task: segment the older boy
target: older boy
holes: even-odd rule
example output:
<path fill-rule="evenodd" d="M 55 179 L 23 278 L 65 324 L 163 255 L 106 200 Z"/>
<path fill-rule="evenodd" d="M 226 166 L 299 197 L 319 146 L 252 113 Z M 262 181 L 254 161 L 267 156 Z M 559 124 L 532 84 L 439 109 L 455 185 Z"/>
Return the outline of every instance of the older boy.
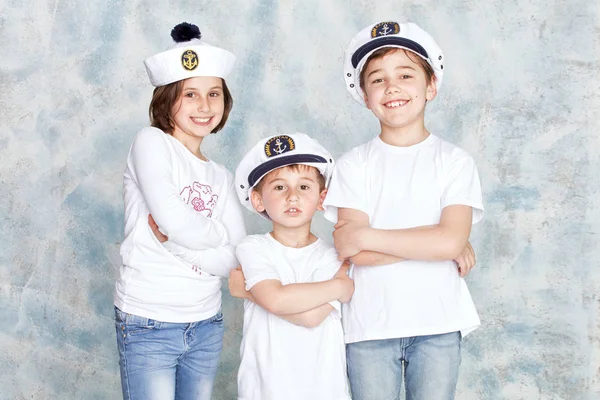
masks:
<path fill-rule="evenodd" d="M 333 247 L 312 234 L 310 230 L 312 218 L 317 210 L 321 210 L 334 164 L 330 153 L 307 135 L 297 133 L 262 139 L 244 158 L 236 170 L 236 187 L 240 200 L 249 210 L 261 214 L 272 222 L 273 230 L 267 234 L 247 236 L 238 246 L 236 253 L 244 271 L 231 271 L 230 290 L 234 296 L 245 297 L 244 330 L 241 348 L 241 362 L 238 375 L 238 400 L 350 399 L 346 373 L 345 352 L 340 313 L 340 302 L 347 302 L 355 289 Z M 245 275 L 246 290 L 242 284 Z"/>
<path fill-rule="evenodd" d="M 338 162 L 325 203 L 327 218 L 337 223 L 333 240 L 341 258 L 349 258 L 356 266 L 353 271 L 356 288 L 353 298 L 344 308 L 344 325 L 350 383 L 353 400 L 397 399 L 404 379 L 408 400 L 453 399 L 457 382 L 462 337 L 476 328 L 480 322 L 466 284 L 453 261 L 467 245 L 471 225 L 482 218 L 483 210 L 479 178 L 473 159 L 463 150 L 428 132 L 424 125 L 425 104 L 434 99 L 441 85 L 445 61 L 441 50 L 430 35 L 412 23 L 383 22 L 366 27 L 351 41 L 346 52 L 344 72 L 347 88 L 355 99 L 368 108 L 378 118 L 381 128 L 379 135 L 370 141 L 349 151 Z"/>

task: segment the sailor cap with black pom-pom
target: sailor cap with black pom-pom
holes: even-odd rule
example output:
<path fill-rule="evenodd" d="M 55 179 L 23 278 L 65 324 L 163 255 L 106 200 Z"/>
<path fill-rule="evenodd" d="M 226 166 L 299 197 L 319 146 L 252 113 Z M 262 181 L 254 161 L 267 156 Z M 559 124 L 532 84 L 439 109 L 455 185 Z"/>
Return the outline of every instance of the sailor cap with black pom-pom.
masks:
<path fill-rule="evenodd" d="M 199 28 L 195 25 L 184 22 L 174 27 L 171 32 L 171 36 L 175 43 L 170 49 L 148 58 L 144 62 L 149 78 L 153 86 L 158 87 L 189 78 L 201 76 L 211 76 L 225 79 L 233 69 L 236 58 L 231 52 L 211 45 L 202 40 Z"/>

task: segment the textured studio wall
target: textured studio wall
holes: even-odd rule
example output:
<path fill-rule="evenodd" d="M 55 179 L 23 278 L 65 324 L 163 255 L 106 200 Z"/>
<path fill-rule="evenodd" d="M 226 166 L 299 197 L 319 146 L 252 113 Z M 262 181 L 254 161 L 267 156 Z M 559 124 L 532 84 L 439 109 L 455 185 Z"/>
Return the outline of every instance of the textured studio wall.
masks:
<path fill-rule="evenodd" d="M 228 82 L 236 101 L 227 129 L 206 141 L 208 155 L 233 170 L 244 151 L 262 135 L 299 131 L 313 134 L 337 156 L 378 133 L 376 119 L 346 94 L 341 73 L 344 47 L 357 30 L 374 21 L 410 18 L 432 33 L 444 50 L 448 61 L 444 85 L 437 99 L 428 106 L 428 129 L 468 150 L 477 160 L 484 190 L 486 217 L 471 234 L 479 264 L 467 279 L 484 325 L 465 339 L 458 399 L 600 399 L 600 156 L 599 122 L 600 108 L 600 3 L 596 0 L 476 0 L 365 1 L 361 0 L 147 1 L 0 0 L 0 357 L 0 399 L 118 399 L 120 392 L 111 295 L 123 232 L 122 177 L 127 150 L 136 131 L 147 124 L 147 107 L 152 93 L 141 60 L 170 46 L 169 29 L 183 20 L 198 23 L 206 40 L 231 50 L 238 56 L 237 68 Z M 227 331 L 215 399 L 235 399 L 238 350 L 241 334 L 241 303 L 224 295 Z M 266 230 L 259 218 L 246 214 L 250 233 Z M 319 216 L 314 231 L 328 238 L 332 228 Z"/>

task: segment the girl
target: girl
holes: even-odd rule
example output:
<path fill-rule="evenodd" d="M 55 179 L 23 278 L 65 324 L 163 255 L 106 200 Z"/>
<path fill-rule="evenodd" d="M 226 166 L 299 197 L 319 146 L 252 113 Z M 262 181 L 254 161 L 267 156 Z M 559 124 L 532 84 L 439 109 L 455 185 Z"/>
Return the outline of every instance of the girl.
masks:
<path fill-rule="evenodd" d="M 171 35 L 176 43 L 172 48 L 144 61 L 151 82 L 155 88 L 149 110 L 151 126 L 143 129 L 136 135 L 129 153 L 124 178 L 125 238 L 121 247 L 123 263 L 119 270 L 114 301 L 122 387 L 124 399 L 210 399 L 220 354 L 224 328 L 221 310 L 221 277 L 227 277 L 230 269 L 236 267 L 235 246 L 246 234 L 240 207 L 233 186 L 232 174 L 224 167 L 206 158 L 199 148 L 205 137 L 222 129 L 234 102 L 224 80 L 234 65 L 235 56 L 229 52 L 202 42 L 199 28 L 183 22 L 172 30 Z M 194 252 L 196 263 L 187 263 L 176 255 Z"/>

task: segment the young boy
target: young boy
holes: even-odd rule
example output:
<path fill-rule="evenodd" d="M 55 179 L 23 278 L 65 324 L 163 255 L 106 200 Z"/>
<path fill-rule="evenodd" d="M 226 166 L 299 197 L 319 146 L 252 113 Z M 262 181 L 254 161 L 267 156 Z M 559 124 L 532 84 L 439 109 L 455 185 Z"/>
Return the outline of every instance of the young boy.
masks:
<path fill-rule="evenodd" d="M 326 217 L 336 223 L 333 241 L 341 259 L 349 259 L 355 266 L 352 272 L 356 287 L 352 300 L 344 308 L 343 318 L 351 389 L 353 400 L 395 399 L 400 394 L 403 376 L 408 400 L 453 399 L 457 382 L 462 337 L 476 328 L 480 322 L 463 277 L 468 270 L 459 274 L 453 261 L 466 247 L 472 223 L 478 222 L 483 216 L 482 198 L 478 173 L 473 160 L 465 151 L 428 132 L 424 125 L 425 104 L 434 99 L 441 86 L 445 62 L 442 52 L 430 35 L 412 23 L 383 22 L 366 27 L 351 41 L 346 52 L 344 72 L 347 88 L 355 99 L 368 108 L 379 119 L 381 130 L 377 137 L 345 154 L 337 164 L 325 203 Z"/>
<path fill-rule="evenodd" d="M 271 220 L 273 228 L 270 233 L 248 236 L 239 243 L 236 253 L 243 270 L 231 271 L 230 288 L 233 296 L 245 298 L 244 327 L 238 376 L 238 400 L 350 399 L 346 373 L 345 351 L 340 311 L 340 302 L 348 302 L 355 288 L 334 248 L 311 233 L 311 220 L 316 211 L 321 210 L 334 164 L 330 153 L 307 135 L 297 133 L 262 139 L 242 160 L 236 171 L 236 188 L 240 201 L 250 210 L 258 213 Z"/>

